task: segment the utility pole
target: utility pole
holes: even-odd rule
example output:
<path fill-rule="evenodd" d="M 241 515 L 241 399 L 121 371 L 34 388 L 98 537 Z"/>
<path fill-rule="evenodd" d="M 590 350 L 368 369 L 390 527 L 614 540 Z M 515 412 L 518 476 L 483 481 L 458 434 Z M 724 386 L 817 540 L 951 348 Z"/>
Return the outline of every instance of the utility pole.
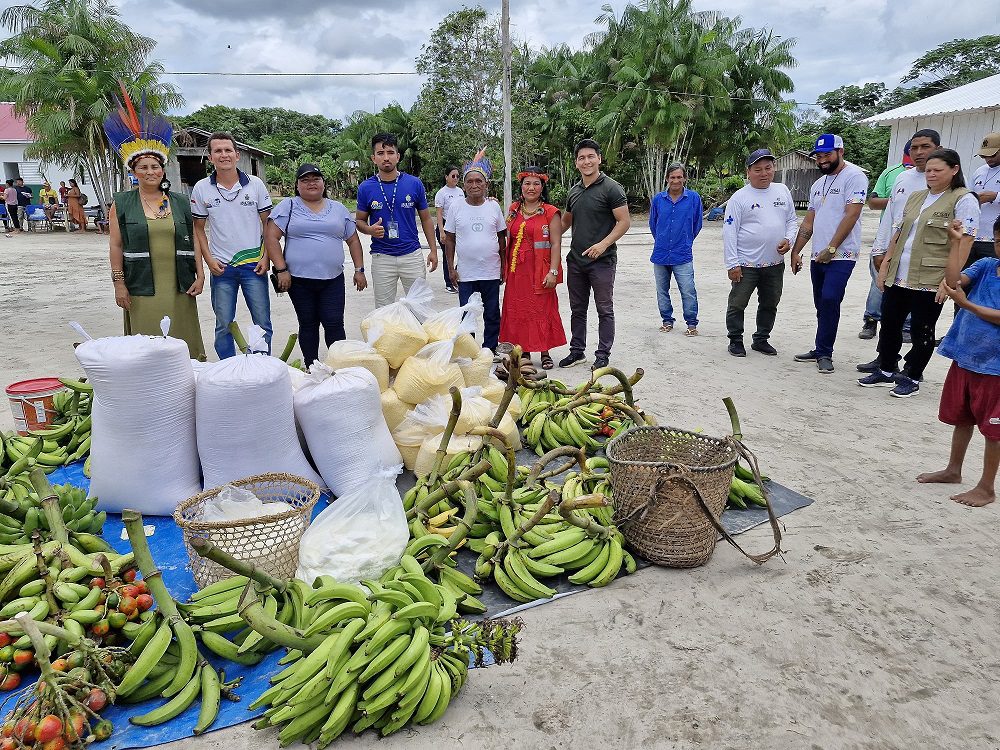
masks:
<path fill-rule="evenodd" d="M 511 58 L 510 15 L 509 0 L 502 0 L 502 36 L 503 58 L 502 102 L 503 114 L 503 143 L 504 159 L 503 188 L 504 212 L 512 202 L 511 176 L 512 170 L 512 130 L 511 107 Z"/>

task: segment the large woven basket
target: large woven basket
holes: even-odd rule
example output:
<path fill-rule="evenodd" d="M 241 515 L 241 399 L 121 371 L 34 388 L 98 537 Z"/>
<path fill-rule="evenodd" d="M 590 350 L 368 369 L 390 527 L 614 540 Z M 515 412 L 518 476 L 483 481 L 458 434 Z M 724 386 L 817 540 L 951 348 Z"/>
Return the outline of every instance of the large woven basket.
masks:
<path fill-rule="evenodd" d="M 694 567 L 706 563 L 713 553 L 720 526 L 719 519 L 725 506 L 739 453 L 735 441 L 667 427 L 642 426 L 630 429 L 608 443 L 606 451 L 610 464 L 615 520 L 630 546 L 652 563 L 672 567 Z"/>
<path fill-rule="evenodd" d="M 182 502 L 174 511 L 174 519 L 182 531 L 194 578 L 200 588 L 233 575 L 231 571 L 212 561 L 203 558 L 194 551 L 190 543 L 193 538 L 203 538 L 222 551 L 238 559 L 253 563 L 275 577 L 288 579 L 294 576 L 297 568 L 300 539 L 309 523 L 312 509 L 320 497 L 320 488 L 313 482 L 292 474 L 270 473 L 233 481 L 231 485 L 250 491 L 263 502 L 285 502 L 293 508 L 289 511 L 265 516 L 229 521 L 201 521 L 204 504 L 220 492 L 221 487 L 211 489 Z"/>

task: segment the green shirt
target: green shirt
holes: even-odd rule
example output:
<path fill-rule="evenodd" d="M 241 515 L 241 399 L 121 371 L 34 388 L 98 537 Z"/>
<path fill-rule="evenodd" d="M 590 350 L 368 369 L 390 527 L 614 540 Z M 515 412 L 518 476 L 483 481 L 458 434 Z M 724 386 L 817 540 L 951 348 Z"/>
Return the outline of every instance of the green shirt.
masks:
<path fill-rule="evenodd" d="M 567 199 L 567 211 L 572 214 L 572 239 L 568 257 L 581 264 L 587 264 L 599 261 L 612 260 L 616 258 L 616 244 L 611 244 L 599 258 L 593 259 L 582 255 L 583 251 L 606 238 L 617 223 L 612 210 L 627 205 L 627 198 L 624 190 L 620 184 L 601 172 L 597 180 L 587 187 L 581 182 L 576 183 L 569 191 Z"/>
<path fill-rule="evenodd" d="M 907 168 L 904 164 L 900 163 L 894 166 L 886 168 L 879 176 L 874 187 L 873 192 L 875 196 L 883 199 L 890 198 L 893 186 L 897 177 L 904 172 Z M 880 219 L 885 210 L 884 208 L 880 215 Z"/>

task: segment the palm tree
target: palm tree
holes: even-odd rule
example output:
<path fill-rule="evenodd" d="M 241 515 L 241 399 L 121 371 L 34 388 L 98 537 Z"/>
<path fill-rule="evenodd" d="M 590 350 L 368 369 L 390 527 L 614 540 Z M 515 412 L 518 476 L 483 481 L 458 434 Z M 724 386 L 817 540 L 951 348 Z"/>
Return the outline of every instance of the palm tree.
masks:
<path fill-rule="evenodd" d="M 100 204 L 108 203 L 115 187 L 121 185 L 123 177 L 116 155 L 111 152 L 103 131 L 103 119 L 115 107 L 113 95 L 121 81 L 136 101 L 145 93 L 147 106 L 156 113 L 183 104 L 183 99 L 173 87 L 158 81 L 164 70 L 159 63 L 146 61 L 155 46 L 155 40 L 135 33 L 119 20 L 119 13 L 109 0 L 44 0 L 40 6 L 26 5 L 8 7 L 0 16 L 0 24 L 13 34 L 0 43 L 0 55 L 9 65 L 0 70 L 0 99 L 13 102 L 16 114 L 23 117 L 37 141 L 25 151 L 31 157 L 72 168 L 82 165 L 95 187 Z"/>

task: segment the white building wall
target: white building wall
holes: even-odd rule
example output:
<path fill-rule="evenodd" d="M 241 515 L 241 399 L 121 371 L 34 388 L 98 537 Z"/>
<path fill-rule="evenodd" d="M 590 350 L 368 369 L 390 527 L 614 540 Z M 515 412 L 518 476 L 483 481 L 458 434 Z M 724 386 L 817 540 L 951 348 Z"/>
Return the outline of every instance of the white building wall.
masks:
<path fill-rule="evenodd" d="M 905 143 L 916 131 L 925 128 L 937 130 L 941 136 L 942 146 L 956 150 L 960 156 L 964 173 L 968 178 L 984 161 L 976 154 L 984 136 L 992 132 L 1000 132 L 1000 107 L 982 111 L 968 112 L 949 115 L 936 115 L 893 121 L 891 128 L 891 137 L 887 161 L 887 165 L 894 165 L 900 162 Z"/>
<path fill-rule="evenodd" d="M 54 188 L 58 188 L 59 181 L 67 181 L 75 175 L 71 172 L 52 165 L 48 165 L 24 158 L 24 150 L 27 144 L 6 142 L 0 144 L 0 180 L 13 179 L 15 175 L 6 173 L 3 165 L 9 163 L 18 163 L 18 170 L 27 184 L 41 184 L 42 178 L 48 179 Z M 80 180 L 79 175 L 75 178 Z"/>

